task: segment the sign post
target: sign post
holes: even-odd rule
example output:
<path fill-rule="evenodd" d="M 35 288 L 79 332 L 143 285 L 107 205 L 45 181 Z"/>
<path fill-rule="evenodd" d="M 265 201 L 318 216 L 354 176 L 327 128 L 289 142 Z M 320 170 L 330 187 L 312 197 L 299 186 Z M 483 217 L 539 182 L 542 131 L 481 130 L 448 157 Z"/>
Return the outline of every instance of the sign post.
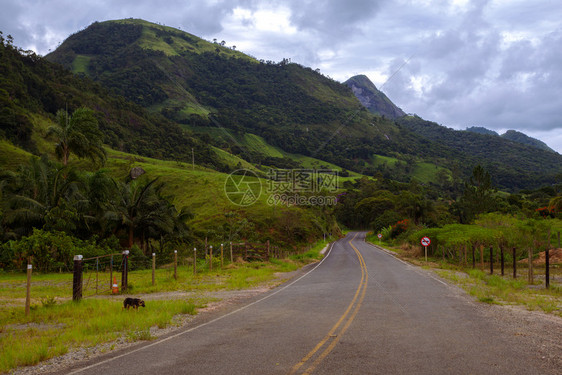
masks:
<path fill-rule="evenodd" d="M 429 237 L 425 236 L 420 241 L 422 246 L 424 246 L 425 250 L 425 260 L 427 263 L 427 247 L 430 245 L 431 241 Z"/>
<path fill-rule="evenodd" d="M 382 239 L 382 235 L 380 232 L 377 236 L 379 240 L 379 242 L 380 244 Z"/>

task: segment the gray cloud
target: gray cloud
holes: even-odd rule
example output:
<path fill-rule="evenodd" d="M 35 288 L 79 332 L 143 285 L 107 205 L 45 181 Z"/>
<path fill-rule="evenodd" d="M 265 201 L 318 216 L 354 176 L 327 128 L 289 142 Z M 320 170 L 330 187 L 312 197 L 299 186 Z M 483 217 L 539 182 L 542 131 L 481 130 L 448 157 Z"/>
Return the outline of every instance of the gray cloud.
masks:
<path fill-rule="evenodd" d="M 291 7 L 292 13 L 291 20 L 293 24 L 302 30 L 312 30 L 317 33 L 320 38 L 324 38 L 328 41 L 332 41 L 337 42 L 343 39 L 349 39 L 350 35 L 360 32 L 360 24 L 370 19 L 375 16 L 380 7 L 382 0 L 375 1 L 371 0 L 349 0 L 345 1 L 331 0 L 325 1 L 321 3 L 317 1 L 307 0 L 297 0 L 291 2 Z"/>
<path fill-rule="evenodd" d="M 54 0 L 47 2 L 32 0 L 1 0 L 0 29 L 6 34 L 12 34 L 18 47 L 35 49 L 39 54 L 45 54 L 68 36 L 96 21 L 133 17 L 176 27 L 207 39 L 217 38 L 242 47 L 244 51 L 260 59 L 279 60 L 284 57 L 313 68 L 320 67 L 323 73 L 342 80 L 355 74 L 366 73 L 398 105 L 405 110 L 445 125 L 460 128 L 477 125 L 499 130 L 514 129 L 539 136 L 550 146 L 562 153 L 562 123 L 558 120 L 562 101 L 562 23 L 559 16 L 562 12 L 562 3 L 544 0 L 483 0 L 453 3 L 449 1 L 330 0 L 322 3 L 310 0 L 234 0 L 200 0 L 196 1 L 170 0 L 164 5 L 153 0 L 122 0 L 117 3 L 107 0 Z M 232 17 L 239 8 L 254 12 L 261 10 L 289 12 L 288 19 L 293 30 L 258 30 L 252 17 Z"/>

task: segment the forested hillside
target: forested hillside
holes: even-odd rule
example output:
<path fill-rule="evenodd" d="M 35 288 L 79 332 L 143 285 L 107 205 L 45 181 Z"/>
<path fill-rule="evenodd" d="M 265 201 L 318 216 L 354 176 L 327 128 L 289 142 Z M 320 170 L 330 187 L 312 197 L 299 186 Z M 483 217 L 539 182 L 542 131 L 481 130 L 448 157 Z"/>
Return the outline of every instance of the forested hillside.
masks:
<path fill-rule="evenodd" d="M 270 144 L 288 152 L 311 156 L 360 172 L 373 175 L 378 170 L 371 162 L 374 155 L 397 157 L 406 162 L 402 155 L 409 155 L 409 159 L 422 159 L 430 156 L 447 160 L 449 152 L 437 145 L 430 151 L 425 148 L 426 141 L 420 140 L 410 132 L 395 125 L 392 121 L 374 116 L 365 109 L 347 86 L 334 81 L 311 69 L 292 63 L 287 59 L 277 62 L 253 59 L 220 43 L 210 43 L 181 31 L 139 20 L 97 22 L 69 38 L 46 58 L 61 64 L 79 74 L 87 75 L 137 103 L 191 129 L 200 129 L 204 127 L 225 128 L 238 134 L 251 133 L 262 137 Z M 226 149 L 239 145 L 217 144 Z"/>
<path fill-rule="evenodd" d="M 70 37 L 55 51 L 46 57 L 81 75 L 88 76 L 147 109 L 189 129 L 202 133 L 207 142 L 250 161 L 261 160 L 275 166 L 288 166 L 290 162 L 267 157 L 267 152 L 258 155 L 233 139 L 249 134 L 259 136 L 269 144 L 290 153 L 314 157 L 366 175 L 382 174 L 405 182 L 414 177 L 437 184 L 434 174 L 423 174 L 424 167 L 431 164 L 448 171 L 451 178 L 467 178 L 476 164 L 488 165 L 498 185 L 509 189 L 535 187 L 552 182 L 555 175 L 562 172 L 557 155 L 550 159 L 526 146 L 514 146 L 501 138 L 487 143 L 484 139 L 450 133 L 445 129 L 415 125 L 422 119 L 407 117 L 396 122 L 387 117 L 370 114 L 354 95 L 351 89 L 313 70 L 284 59 L 280 62 L 264 61 L 245 55 L 223 41 L 209 42 L 182 31 L 136 19 L 97 22 Z M 217 133 L 206 129 L 225 129 L 236 136 L 218 139 L 207 135 Z M 404 114 L 388 100 L 383 100 L 386 106 L 392 107 L 396 116 Z"/>
<path fill-rule="evenodd" d="M 541 186 L 553 184 L 560 180 L 562 172 L 562 155 L 522 144 L 518 142 L 509 141 L 499 137 L 465 131 L 458 131 L 424 120 L 417 116 L 407 116 L 398 120 L 399 124 L 419 135 L 438 143 L 446 145 L 456 151 L 457 158 L 466 160 L 470 164 L 477 162 L 486 167 L 492 175 L 496 184 L 504 188 L 537 188 Z"/>
<path fill-rule="evenodd" d="M 199 161 L 221 169 L 221 165 L 208 145 L 194 137 L 175 123 L 160 115 L 151 113 L 141 107 L 112 94 L 101 85 L 75 75 L 56 64 L 51 63 L 30 51 L 22 51 L 13 46 L 10 41 L 2 39 L 0 46 L 0 134 L 28 151 L 37 152 L 36 140 L 32 137 L 34 126 L 53 118 L 58 109 L 66 109 L 69 113 L 86 104 L 93 110 L 103 133 L 103 142 L 114 149 L 146 156 L 177 160 L 192 160 L 192 147 Z"/>

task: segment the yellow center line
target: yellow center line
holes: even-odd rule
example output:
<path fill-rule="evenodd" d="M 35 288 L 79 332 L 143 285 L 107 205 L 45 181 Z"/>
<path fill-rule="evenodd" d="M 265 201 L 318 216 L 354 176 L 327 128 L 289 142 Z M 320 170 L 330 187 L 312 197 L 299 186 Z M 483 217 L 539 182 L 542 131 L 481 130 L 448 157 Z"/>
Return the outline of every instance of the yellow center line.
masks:
<path fill-rule="evenodd" d="M 334 348 L 341 337 L 349 327 L 357 314 L 360 308 L 366 293 L 368 276 L 366 266 L 363 258 L 361 254 L 352 242 L 358 234 L 356 234 L 349 242 L 358 257 L 361 268 L 361 280 L 353 298 L 351 302 L 344 313 L 324 338 L 316 345 L 314 349 L 307 354 L 302 360 L 293 367 L 289 374 L 294 374 L 307 362 L 331 339 L 333 339 L 326 349 L 321 353 L 311 366 L 307 368 L 303 374 L 310 374 Z M 350 312 L 355 305 L 355 309 L 343 327 L 337 335 L 335 334 L 340 325 L 344 322 Z M 359 296 L 361 296 L 357 305 L 356 302 Z"/>

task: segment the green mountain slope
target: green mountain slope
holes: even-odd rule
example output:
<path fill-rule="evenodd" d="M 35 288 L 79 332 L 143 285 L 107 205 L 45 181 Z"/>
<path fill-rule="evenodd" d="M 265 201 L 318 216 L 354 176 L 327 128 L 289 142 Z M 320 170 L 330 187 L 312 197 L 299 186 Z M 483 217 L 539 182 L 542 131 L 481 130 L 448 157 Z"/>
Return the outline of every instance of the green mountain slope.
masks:
<path fill-rule="evenodd" d="M 423 147 L 417 137 L 388 120 L 377 118 L 365 110 L 349 88 L 310 69 L 284 60 L 279 63 L 259 61 L 217 43 L 207 42 L 188 33 L 139 20 L 122 20 L 97 23 L 70 37 L 47 58 L 114 89 L 119 94 L 190 129 L 212 128 L 227 129 L 240 137 L 247 132 L 263 138 L 268 144 L 289 153 L 313 157 L 364 173 L 372 174 L 376 171 L 369 161 L 374 154 L 389 156 L 408 154 L 415 158 L 424 157 Z M 220 147 L 233 146 L 229 140 Z M 446 159 L 446 150 L 440 156 Z"/>
<path fill-rule="evenodd" d="M 551 152 L 556 152 L 549 147 L 543 142 L 534 138 L 530 137 L 523 133 L 513 130 L 509 130 L 500 136 L 503 138 L 512 141 L 527 145 Z"/>
<path fill-rule="evenodd" d="M 494 136 L 498 136 L 500 135 L 496 132 L 483 127 L 478 127 L 475 126 L 471 127 L 467 127 L 466 130 L 467 131 L 475 133 L 489 135 Z"/>
<path fill-rule="evenodd" d="M 288 155 L 301 155 L 338 165 L 346 169 L 369 175 L 379 174 L 405 181 L 423 169 L 412 166 L 430 164 L 442 168 L 459 171 L 461 176 L 467 177 L 476 164 L 488 165 L 502 187 L 515 189 L 532 187 L 550 182 L 561 168 L 556 158 L 543 164 L 545 156 L 527 147 L 511 148 L 511 143 L 500 138 L 483 147 L 484 141 L 448 132 L 442 128 L 434 128 L 438 135 L 414 124 L 418 122 L 404 117 L 396 121 L 369 112 L 360 102 L 349 87 L 325 77 L 317 72 L 284 59 L 278 63 L 254 59 L 219 43 L 208 42 L 182 31 L 140 20 L 130 19 L 97 23 L 71 36 L 47 58 L 103 84 L 136 103 L 188 129 L 197 130 L 201 137 L 214 146 L 233 153 L 247 161 L 287 167 L 292 164 L 270 154 L 273 146 Z M 251 142 L 240 142 L 246 134 L 254 135 L 264 140 L 257 153 Z M 377 163 L 380 157 L 396 159 L 399 163 Z M 365 87 L 370 83 L 358 76 L 352 81 Z M 386 97 L 378 98 L 392 108 L 392 103 Z M 224 129 L 232 136 L 216 137 Z M 394 107 L 394 116 L 403 113 Z"/>
<path fill-rule="evenodd" d="M 222 167 L 211 148 L 206 144 L 184 130 L 177 124 L 157 114 L 151 113 L 143 108 L 110 93 L 100 85 L 91 81 L 77 76 L 59 66 L 39 57 L 32 53 L 23 53 L 11 45 L 0 43 L 0 135 L 30 152 L 38 152 L 37 143 L 44 142 L 43 137 L 33 135 L 38 129 L 38 123 L 52 121 L 57 110 L 66 108 L 70 113 L 81 106 L 86 105 L 95 111 L 100 128 L 104 134 L 104 143 L 116 149 L 146 156 L 178 160 L 191 160 L 193 151 L 200 161 L 216 167 Z"/>
<path fill-rule="evenodd" d="M 225 183 L 229 175 L 219 170 L 224 169 L 229 172 L 237 167 L 249 169 L 265 177 L 265 172 L 232 154 L 213 146 L 208 142 L 195 137 L 176 123 L 112 94 L 98 84 L 77 76 L 59 66 L 30 53 L 23 53 L 11 45 L 0 43 L 0 80 L 2 84 L 0 94 L 0 170 L 3 176 L 14 176 L 9 171 L 17 171 L 21 165 L 28 165 L 32 155 L 46 154 L 51 160 L 55 160 L 53 140 L 45 138 L 47 128 L 53 124 L 55 110 L 68 107 L 69 112 L 83 105 L 93 109 L 104 134 L 108 157 L 104 170 L 118 181 L 124 181 L 133 167 L 142 167 L 147 173 L 141 178 L 156 179 L 165 186 L 163 191 L 178 207 L 187 207 L 195 216 L 188 224 L 195 238 L 200 240 L 206 237 L 213 241 L 238 240 L 264 241 L 270 239 L 272 243 L 290 247 L 308 243 L 322 236 L 322 230 L 337 233 L 337 225 L 326 208 L 282 205 L 276 207 L 269 205 L 265 191 L 267 180 L 259 179 L 264 191 L 255 204 L 242 207 L 231 202 L 225 192 Z M 68 166 L 84 174 L 97 168 L 88 162 L 72 157 Z M 246 134 L 245 144 L 260 147 L 264 139 Z M 8 189 L 0 192 L 0 207 L 7 208 Z M 6 212 L 0 210 L 0 226 L 9 228 L 1 215 Z M 284 156 L 271 148 L 272 157 Z M 7 189 L 3 182 L 0 188 Z"/>
<path fill-rule="evenodd" d="M 467 127 L 466 131 L 480 134 L 484 134 L 501 137 L 504 139 L 548 151 L 555 152 L 554 150 L 549 147 L 543 142 L 537 139 L 530 137 L 523 133 L 513 130 L 509 130 L 505 133 L 501 135 L 494 131 L 487 129 L 483 127 Z"/>
<path fill-rule="evenodd" d="M 423 119 L 417 116 L 406 116 L 398 120 L 401 125 L 422 136 L 435 142 L 446 145 L 455 150 L 457 160 L 463 161 L 467 164 L 479 163 L 488 169 L 498 185 L 505 188 L 525 188 L 538 187 L 557 182 L 562 171 L 562 155 L 522 144 L 506 140 L 500 137 L 466 131 L 457 131 Z"/>

